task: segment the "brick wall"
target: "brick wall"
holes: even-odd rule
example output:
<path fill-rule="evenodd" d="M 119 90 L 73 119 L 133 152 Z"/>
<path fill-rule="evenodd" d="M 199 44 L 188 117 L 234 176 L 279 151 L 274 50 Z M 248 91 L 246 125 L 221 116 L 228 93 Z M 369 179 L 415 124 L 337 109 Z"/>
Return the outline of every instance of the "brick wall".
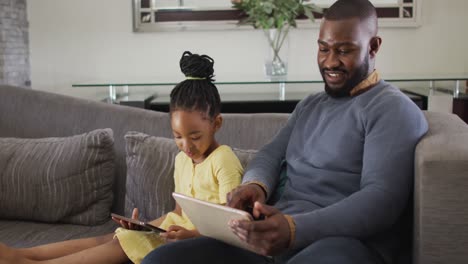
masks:
<path fill-rule="evenodd" d="M 0 0 L 0 84 L 6 84 L 25 87 L 30 85 L 30 73 L 29 50 L 29 26 L 27 18 L 26 0 Z"/>

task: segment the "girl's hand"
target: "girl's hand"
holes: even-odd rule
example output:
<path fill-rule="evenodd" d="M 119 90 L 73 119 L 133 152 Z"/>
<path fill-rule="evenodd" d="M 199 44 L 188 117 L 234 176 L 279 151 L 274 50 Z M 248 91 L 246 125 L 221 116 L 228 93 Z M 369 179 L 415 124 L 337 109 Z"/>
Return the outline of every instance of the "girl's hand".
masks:
<path fill-rule="evenodd" d="M 183 227 L 177 225 L 173 225 L 168 228 L 168 229 L 166 233 L 161 233 L 161 236 L 165 238 L 166 242 L 172 242 L 184 239 L 200 236 L 199 232 L 196 230 L 188 230 Z"/>
<path fill-rule="evenodd" d="M 120 224 L 123 228 L 131 230 L 138 230 L 139 228 L 138 226 L 121 219 L 117 219 L 113 217 L 112 218 L 116 223 Z M 132 213 L 132 217 L 130 218 L 138 220 L 139 212 L 138 213 L 138 208 L 134 208 Z"/>

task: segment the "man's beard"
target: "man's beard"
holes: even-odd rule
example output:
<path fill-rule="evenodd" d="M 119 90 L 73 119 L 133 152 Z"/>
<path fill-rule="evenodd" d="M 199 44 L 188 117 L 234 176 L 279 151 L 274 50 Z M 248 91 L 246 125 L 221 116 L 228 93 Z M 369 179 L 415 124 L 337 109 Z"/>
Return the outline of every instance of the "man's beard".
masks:
<path fill-rule="evenodd" d="M 356 71 L 352 77 L 348 81 L 347 80 L 341 88 L 335 89 L 330 88 L 326 82 L 325 77 L 325 70 L 340 71 L 346 72 L 346 70 L 340 68 L 330 69 L 322 69 L 321 71 L 322 77 L 325 83 L 325 90 L 327 94 L 334 98 L 349 97 L 351 90 L 367 77 L 369 70 L 369 55 L 367 55 L 362 64 Z"/>

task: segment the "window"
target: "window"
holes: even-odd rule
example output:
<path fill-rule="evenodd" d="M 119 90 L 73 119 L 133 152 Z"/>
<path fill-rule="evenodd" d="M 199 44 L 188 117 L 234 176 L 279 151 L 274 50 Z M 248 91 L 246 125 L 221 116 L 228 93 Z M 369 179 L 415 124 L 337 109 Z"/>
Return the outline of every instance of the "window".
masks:
<path fill-rule="evenodd" d="M 134 32 L 160 31 L 171 30 L 185 30 L 196 29 L 200 30 L 219 29 L 233 29 L 238 28 L 236 24 L 238 20 L 242 15 L 241 11 L 231 8 L 230 0 L 133 0 L 134 28 Z M 420 8 L 422 0 L 370 0 L 376 6 L 381 26 L 386 27 L 400 27 L 419 26 Z M 313 0 L 312 2 L 325 9 L 331 5 L 336 0 Z M 313 24 L 300 17 L 298 24 L 300 28 L 317 27 L 318 23 Z M 317 19 L 321 18 L 321 14 L 315 14 Z"/>

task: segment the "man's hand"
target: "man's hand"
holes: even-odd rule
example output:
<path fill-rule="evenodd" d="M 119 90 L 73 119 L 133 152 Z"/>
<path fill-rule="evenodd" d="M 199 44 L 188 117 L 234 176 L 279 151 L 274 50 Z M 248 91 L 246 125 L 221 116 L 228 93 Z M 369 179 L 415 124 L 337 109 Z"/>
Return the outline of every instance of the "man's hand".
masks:
<path fill-rule="evenodd" d="M 266 216 L 266 220 L 259 221 L 231 220 L 229 223 L 231 230 L 243 241 L 250 245 L 253 250 L 259 254 L 267 256 L 277 255 L 288 249 L 290 241 L 290 229 L 289 224 L 286 218 L 280 211 L 273 207 L 256 202 L 254 205 L 254 210 Z"/>
<path fill-rule="evenodd" d="M 176 225 L 172 225 L 168 228 L 167 232 L 159 234 L 163 237 L 164 237 L 167 242 L 172 242 L 184 239 L 200 236 L 199 232 L 196 230 L 188 230 L 183 227 Z"/>
<path fill-rule="evenodd" d="M 265 203 L 266 198 L 264 190 L 257 184 L 252 183 L 252 184 L 241 185 L 236 188 L 227 195 L 227 206 L 238 209 L 243 210 L 247 210 L 248 207 L 252 207 L 255 202 Z M 260 212 L 254 207 L 252 211 L 254 218 L 260 218 Z"/>

